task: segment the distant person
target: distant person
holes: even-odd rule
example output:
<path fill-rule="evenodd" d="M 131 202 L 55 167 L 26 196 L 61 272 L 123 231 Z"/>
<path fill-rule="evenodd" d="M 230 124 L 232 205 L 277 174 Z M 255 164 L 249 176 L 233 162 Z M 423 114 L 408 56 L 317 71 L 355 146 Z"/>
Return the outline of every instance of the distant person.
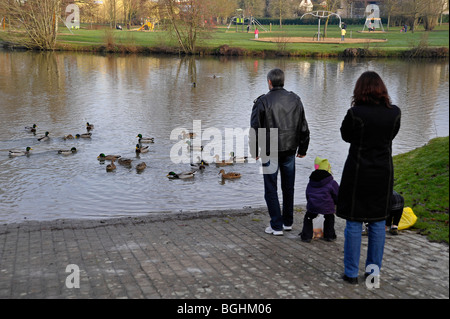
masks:
<path fill-rule="evenodd" d="M 249 33 L 250 27 L 249 23 L 247 26 L 247 33 Z"/>
<path fill-rule="evenodd" d="M 258 28 L 256 28 L 254 33 L 255 35 L 255 39 L 258 39 L 259 35 L 259 31 Z"/>
<path fill-rule="evenodd" d="M 315 162 L 315 169 L 311 174 L 309 178 L 309 182 L 306 189 L 307 210 L 304 219 L 302 232 L 299 234 L 303 242 L 310 242 L 313 237 L 313 221 L 319 214 L 324 215 L 323 237 L 327 241 L 333 241 L 336 239 L 336 235 L 334 226 L 335 222 L 335 206 L 337 202 L 339 187 L 338 183 L 333 178 L 331 170 L 331 166 L 328 160 L 316 157 Z"/>
<path fill-rule="evenodd" d="M 342 28 L 341 31 L 341 41 L 345 41 L 346 29 Z"/>
<path fill-rule="evenodd" d="M 404 26 L 404 32 L 406 33 L 408 28 L 406 24 Z"/>
<path fill-rule="evenodd" d="M 393 181 L 394 171 L 392 157 L 392 142 L 400 128 L 401 110 L 396 106 L 391 104 L 387 89 L 381 78 L 375 71 L 365 71 L 357 81 L 353 92 L 352 106 L 347 112 L 340 128 L 342 139 L 351 144 L 344 167 L 339 191 L 336 215 L 346 220 L 344 251 L 344 280 L 355 285 L 358 281 L 358 276 L 361 247 L 362 223 L 368 222 L 368 244 L 366 266 L 374 265 L 381 269 L 385 240 L 385 224 L 391 210 L 390 204 L 393 191 Z"/>
<path fill-rule="evenodd" d="M 261 156 L 263 166 L 264 196 L 270 217 L 270 225 L 265 229 L 266 233 L 278 236 L 283 235 L 283 230 L 291 231 L 293 222 L 295 171 L 295 157 L 305 158 L 309 144 L 310 134 L 302 102 L 298 95 L 284 89 L 285 74 L 281 69 L 271 69 L 267 76 L 267 82 L 270 91 L 266 94 L 262 95 L 255 100 L 251 115 L 250 125 L 256 134 L 249 134 L 250 155 L 258 160 Z M 278 171 L 281 175 L 281 185 L 283 200 L 283 206 L 281 210 L 278 195 Z M 271 149 L 270 138 L 273 132 L 275 128 L 278 134 L 275 138 L 278 142 L 278 149 Z M 259 136 L 266 137 L 260 141 Z M 258 151 L 261 145 L 262 152 Z"/>

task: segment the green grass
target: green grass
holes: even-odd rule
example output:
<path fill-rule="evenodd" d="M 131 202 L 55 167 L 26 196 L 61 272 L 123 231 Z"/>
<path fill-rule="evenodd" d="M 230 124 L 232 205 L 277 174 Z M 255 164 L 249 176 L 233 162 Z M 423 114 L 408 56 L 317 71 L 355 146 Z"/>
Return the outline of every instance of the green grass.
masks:
<path fill-rule="evenodd" d="M 400 33 L 400 27 L 394 27 L 385 33 L 360 33 L 362 26 L 347 26 L 347 38 L 359 38 L 388 39 L 385 43 L 357 44 L 341 43 L 337 44 L 299 43 L 273 43 L 253 41 L 254 33 L 238 32 L 233 26 L 228 30 L 226 26 L 220 26 L 208 32 L 202 32 L 197 43 L 199 54 L 210 54 L 216 52 L 220 46 L 227 45 L 232 48 L 238 48 L 237 53 L 243 55 L 255 55 L 282 54 L 296 56 L 314 56 L 323 57 L 340 55 L 346 48 L 362 48 L 377 52 L 382 56 L 399 56 L 402 52 L 419 47 L 443 47 L 449 49 L 449 24 L 436 27 L 432 32 L 425 32 L 421 26 L 415 32 Z M 142 51 L 146 48 L 152 48 L 161 51 L 178 52 L 178 45 L 176 40 L 169 32 L 163 31 L 147 32 L 111 30 L 107 29 L 97 30 L 88 30 L 84 28 L 70 32 L 62 25 L 58 38 L 59 48 L 65 50 L 95 51 L 108 49 L 110 51 L 125 52 Z M 277 26 L 272 27 L 272 32 L 260 32 L 260 38 L 269 37 L 308 37 L 313 38 L 317 31 L 317 25 L 298 25 L 296 26 L 285 26 L 281 29 Z M 340 38 L 340 31 L 337 25 L 329 25 L 327 37 L 332 38 Z M 0 41 L 4 33 L 0 31 Z"/>
<path fill-rule="evenodd" d="M 432 139 L 425 146 L 421 147 L 407 153 L 401 154 L 394 157 L 395 176 L 394 189 L 405 197 L 405 206 L 411 207 L 418 218 L 417 222 L 413 227 L 433 241 L 444 242 L 449 243 L 449 136 Z"/>

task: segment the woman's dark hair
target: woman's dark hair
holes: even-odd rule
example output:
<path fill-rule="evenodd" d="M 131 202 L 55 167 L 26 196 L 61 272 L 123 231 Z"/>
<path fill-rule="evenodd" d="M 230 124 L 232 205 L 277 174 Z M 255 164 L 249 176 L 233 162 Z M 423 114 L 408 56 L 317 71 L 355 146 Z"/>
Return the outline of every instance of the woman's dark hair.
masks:
<path fill-rule="evenodd" d="M 275 68 L 268 72 L 267 79 L 271 81 L 274 88 L 275 87 L 284 87 L 285 76 L 283 71 L 281 69 Z"/>
<path fill-rule="evenodd" d="M 353 94 L 352 101 L 352 106 L 359 105 L 369 104 L 373 104 L 382 105 L 391 108 L 391 103 L 389 95 L 386 87 L 380 76 L 376 72 L 370 71 L 365 71 L 359 78 L 356 83 Z"/>

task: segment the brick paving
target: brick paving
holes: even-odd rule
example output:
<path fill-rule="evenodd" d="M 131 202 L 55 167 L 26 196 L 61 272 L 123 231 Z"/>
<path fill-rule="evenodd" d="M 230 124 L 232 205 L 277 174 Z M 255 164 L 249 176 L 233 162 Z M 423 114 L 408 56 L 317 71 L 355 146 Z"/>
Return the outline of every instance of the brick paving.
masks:
<path fill-rule="evenodd" d="M 0 225 L 0 299 L 34 298 L 81 299 L 149 298 L 154 299 L 293 299 L 341 299 L 449 299 L 449 248 L 447 244 L 429 242 L 427 238 L 409 230 L 402 231 L 399 236 L 387 235 L 379 288 L 368 288 L 363 277 L 367 238 L 363 237 L 360 271 L 360 282 L 357 286 L 344 283 L 341 278 L 343 271 L 344 220 L 336 218 L 337 241 L 329 243 L 319 239 L 306 244 L 298 238 L 304 214 L 296 211 L 294 230 L 278 237 L 263 233 L 269 221 L 266 209 L 247 209 L 223 212 L 210 211 L 193 214 L 157 214 L 153 216 L 99 220 L 61 220 Z M 76 280 L 76 272 L 72 269 L 79 269 L 79 281 Z M 66 268 L 69 264 L 79 268 Z"/>

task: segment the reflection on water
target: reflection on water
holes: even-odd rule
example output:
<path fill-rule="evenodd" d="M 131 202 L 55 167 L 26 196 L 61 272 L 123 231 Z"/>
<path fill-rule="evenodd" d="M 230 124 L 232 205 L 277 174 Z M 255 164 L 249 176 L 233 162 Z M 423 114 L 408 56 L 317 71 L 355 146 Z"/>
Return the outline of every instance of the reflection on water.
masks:
<path fill-rule="evenodd" d="M 382 60 L 351 61 L 298 59 L 190 58 L 131 56 L 102 56 L 86 54 L 14 52 L 0 52 L 0 222 L 13 222 L 28 219 L 89 218 L 133 216 L 159 211 L 189 211 L 264 206 L 262 177 L 256 164 L 238 164 L 226 169 L 242 173 L 241 179 L 222 182 L 218 168 L 210 166 L 190 180 L 169 180 L 166 176 L 169 171 L 182 172 L 190 169 L 189 164 L 171 162 L 170 151 L 179 140 L 170 140 L 170 133 L 176 128 L 193 129 L 194 121 L 199 121 L 202 130 L 223 135 L 223 141 L 212 148 L 211 135 L 203 136 L 202 144 L 210 147 L 206 155 L 228 157 L 230 143 L 238 153 L 243 151 L 237 138 L 225 138 L 226 129 L 248 129 L 253 99 L 267 91 L 266 74 L 273 66 L 286 69 L 286 89 L 294 91 L 302 97 L 311 131 L 311 143 L 307 158 L 297 159 L 296 204 L 305 204 L 304 191 L 316 155 L 330 159 L 335 177 L 338 182 L 349 146 L 340 139 L 340 124 L 350 104 L 353 87 L 358 76 L 365 70 L 375 70 L 385 80 L 394 103 L 403 110 L 402 127 L 393 145 L 394 155 L 424 145 L 431 137 L 448 135 L 449 91 L 449 62 Z M 96 160 L 100 153 L 117 154 L 134 159 L 132 168 L 117 165 L 115 172 L 106 173 L 106 164 Z M 136 157 L 135 148 L 138 133 L 156 138 L 149 151 Z M 63 140 L 62 136 L 86 132 L 86 121 L 95 124 L 91 139 Z M 31 156 L 9 158 L 7 150 L 33 148 Z M 65 156 L 57 154 L 58 149 L 78 148 L 77 154 Z M 143 161 L 147 162 L 147 169 L 138 174 L 134 165 Z M 36 139 L 46 131 L 50 131 L 50 141 L 40 142 Z M 23 127 L 38 124 L 37 134 L 27 133 Z"/>

